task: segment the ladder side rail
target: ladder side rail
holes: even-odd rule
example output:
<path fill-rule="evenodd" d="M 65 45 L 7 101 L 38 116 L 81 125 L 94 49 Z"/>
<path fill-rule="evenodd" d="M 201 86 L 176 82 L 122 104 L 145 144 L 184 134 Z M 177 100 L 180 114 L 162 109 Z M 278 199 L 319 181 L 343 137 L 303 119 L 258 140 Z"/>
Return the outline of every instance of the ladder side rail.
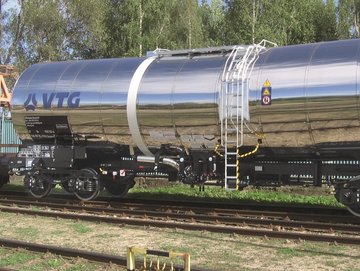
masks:
<path fill-rule="evenodd" d="M 225 63 L 225 68 L 227 67 L 227 71 L 225 75 L 226 77 L 223 76 L 223 81 L 224 79 L 227 81 L 232 79 L 235 71 L 237 70 L 236 66 L 239 58 L 244 55 L 242 52 L 247 50 L 250 46 L 245 50 L 245 48 L 240 46 L 236 46 L 231 53 L 227 60 L 226 65 Z M 231 62 L 229 64 L 228 62 L 231 58 Z M 223 70 L 225 71 L 225 69 Z"/>
<path fill-rule="evenodd" d="M 241 146 L 243 145 L 243 135 L 244 105 L 244 71 L 246 70 L 247 66 L 246 64 L 249 57 L 253 48 L 253 46 L 249 46 L 246 51 L 244 57 L 243 55 L 242 61 L 238 63 L 237 68 L 236 76 L 235 76 L 237 83 L 237 91 L 236 96 L 237 103 L 236 107 L 237 115 L 237 121 L 236 119 L 237 124 L 236 145 L 236 149 Z M 241 113 L 240 120 L 239 117 L 239 113 Z M 240 128 L 239 125 L 239 120 L 240 122 Z M 240 83 L 241 81 L 241 85 L 240 87 Z M 241 73 L 241 78 L 240 76 Z"/>
<path fill-rule="evenodd" d="M 226 143 L 226 138 L 227 134 L 226 133 L 228 122 L 228 113 L 229 115 L 228 108 L 228 99 L 227 94 L 229 90 L 229 84 L 228 82 L 224 82 L 225 86 L 224 88 L 222 101 L 223 107 L 222 115 L 223 114 L 222 118 L 223 126 L 222 141 L 222 145 L 223 147 Z"/>
<path fill-rule="evenodd" d="M 241 76 L 242 85 L 241 89 L 242 103 L 242 108 L 240 126 L 240 136 L 241 134 L 240 144 L 237 146 L 239 147 L 243 146 L 244 142 L 244 133 L 245 109 L 245 98 L 249 99 L 248 98 L 249 92 L 249 79 L 253 69 L 256 61 L 259 57 L 259 55 L 260 51 L 264 49 L 264 47 L 257 45 L 253 46 L 248 52 L 250 53 L 247 55 L 248 59 L 250 56 L 250 59 L 243 68 Z"/>
<path fill-rule="evenodd" d="M 223 147 L 226 143 L 224 137 L 226 137 L 225 130 L 226 130 L 227 122 L 226 120 L 228 116 L 227 115 L 227 102 L 228 84 L 227 80 L 228 76 L 229 64 L 230 59 L 232 59 L 232 55 L 234 54 L 236 47 L 235 49 L 235 45 L 229 56 L 228 56 L 223 69 L 222 78 L 222 82 L 223 82 L 222 86 L 221 97 L 220 96 L 221 102 L 220 100 L 221 112 L 222 116 L 221 117 L 221 144 Z"/>
<path fill-rule="evenodd" d="M 244 70 L 244 66 L 249 56 L 249 55 L 253 48 L 253 46 L 249 46 L 246 51 L 243 57 L 241 62 L 239 62 L 236 68 L 236 72 L 237 70 L 236 76 L 237 80 L 241 79 L 239 78 L 240 74 Z"/>

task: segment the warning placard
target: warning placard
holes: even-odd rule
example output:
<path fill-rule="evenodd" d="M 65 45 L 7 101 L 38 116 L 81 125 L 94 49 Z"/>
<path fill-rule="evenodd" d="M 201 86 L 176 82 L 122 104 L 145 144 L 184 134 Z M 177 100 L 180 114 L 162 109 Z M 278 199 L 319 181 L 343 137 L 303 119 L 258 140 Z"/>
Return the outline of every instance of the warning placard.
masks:
<path fill-rule="evenodd" d="M 271 82 L 270 84 L 269 80 L 266 80 L 263 85 L 261 92 L 261 103 L 264 107 L 265 106 L 271 105 L 272 101 L 271 96 L 272 89 L 271 86 Z"/>

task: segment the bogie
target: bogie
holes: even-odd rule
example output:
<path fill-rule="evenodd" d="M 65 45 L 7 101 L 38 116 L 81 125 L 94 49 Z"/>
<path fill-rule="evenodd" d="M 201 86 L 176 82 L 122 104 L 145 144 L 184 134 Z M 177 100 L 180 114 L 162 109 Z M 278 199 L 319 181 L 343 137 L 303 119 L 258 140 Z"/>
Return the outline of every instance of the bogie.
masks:
<path fill-rule="evenodd" d="M 26 175 L 24 178 L 24 183 L 27 188 L 28 188 L 29 192 L 33 197 L 37 198 L 41 198 L 45 197 L 49 195 L 53 187 L 52 184 L 45 179 L 38 175 Z"/>
<path fill-rule="evenodd" d="M 75 179 L 70 179 L 67 184 L 68 188 L 74 191 L 75 196 L 81 200 L 85 201 L 90 200 L 96 199 L 99 195 L 103 187 L 98 173 L 93 169 L 89 168 L 81 169 L 78 175 Z"/>

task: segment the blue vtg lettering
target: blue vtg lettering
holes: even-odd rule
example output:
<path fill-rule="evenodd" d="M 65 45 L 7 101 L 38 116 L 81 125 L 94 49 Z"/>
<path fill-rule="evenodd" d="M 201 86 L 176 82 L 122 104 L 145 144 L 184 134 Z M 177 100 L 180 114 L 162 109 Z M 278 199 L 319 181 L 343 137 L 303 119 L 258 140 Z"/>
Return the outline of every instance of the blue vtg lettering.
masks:
<path fill-rule="evenodd" d="M 42 96 L 43 108 L 47 109 L 52 107 L 61 108 L 62 108 L 67 105 L 68 108 L 75 108 L 79 107 L 80 103 L 80 92 L 59 92 L 55 93 L 43 93 Z M 29 94 L 26 101 L 25 100 L 24 106 L 27 111 L 36 109 L 38 101 L 37 100 L 36 93 L 29 93 Z"/>

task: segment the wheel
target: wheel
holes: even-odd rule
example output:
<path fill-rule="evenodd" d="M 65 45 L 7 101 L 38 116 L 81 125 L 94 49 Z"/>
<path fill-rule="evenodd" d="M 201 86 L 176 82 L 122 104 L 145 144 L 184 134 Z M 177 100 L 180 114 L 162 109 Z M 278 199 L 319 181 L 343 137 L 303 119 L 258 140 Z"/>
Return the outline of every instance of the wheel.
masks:
<path fill-rule="evenodd" d="M 73 194 L 74 191 L 71 189 L 70 188 L 68 182 L 67 181 L 62 183 L 61 184 L 61 185 L 64 191 L 66 191 L 68 193 Z"/>
<path fill-rule="evenodd" d="M 51 191 L 53 186 L 48 182 L 42 179 L 38 176 L 34 175 L 27 175 L 29 176 L 25 176 L 24 181 L 25 184 L 28 188 L 31 195 L 36 198 L 42 198 L 47 196 Z"/>
<path fill-rule="evenodd" d="M 360 217 L 360 208 L 356 208 L 347 206 L 347 210 L 352 214 L 358 217 Z"/>
<path fill-rule="evenodd" d="M 102 186 L 100 180 L 99 174 L 93 169 L 89 168 L 85 168 L 87 169 L 82 169 L 81 172 L 80 176 L 76 179 L 75 186 L 75 191 L 74 193 L 79 200 L 87 201 L 95 199 L 100 194 Z"/>
<path fill-rule="evenodd" d="M 8 176 L 0 175 L 0 189 L 4 184 L 9 183 L 9 176 L 7 175 Z"/>
<path fill-rule="evenodd" d="M 111 179 L 113 178 L 107 177 L 103 177 L 104 184 L 106 191 L 113 195 L 114 196 L 120 198 L 124 197 L 128 192 L 129 189 L 133 187 L 135 183 L 134 180 L 135 176 L 131 175 L 120 179 L 120 181 L 115 181 Z"/>
<path fill-rule="evenodd" d="M 360 176 L 357 176 L 353 178 L 348 182 L 343 184 L 335 184 L 335 196 L 338 201 L 346 206 L 347 210 L 352 214 L 358 217 L 360 217 L 360 206 L 358 202 L 358 195 L 360 188 Z"/>

